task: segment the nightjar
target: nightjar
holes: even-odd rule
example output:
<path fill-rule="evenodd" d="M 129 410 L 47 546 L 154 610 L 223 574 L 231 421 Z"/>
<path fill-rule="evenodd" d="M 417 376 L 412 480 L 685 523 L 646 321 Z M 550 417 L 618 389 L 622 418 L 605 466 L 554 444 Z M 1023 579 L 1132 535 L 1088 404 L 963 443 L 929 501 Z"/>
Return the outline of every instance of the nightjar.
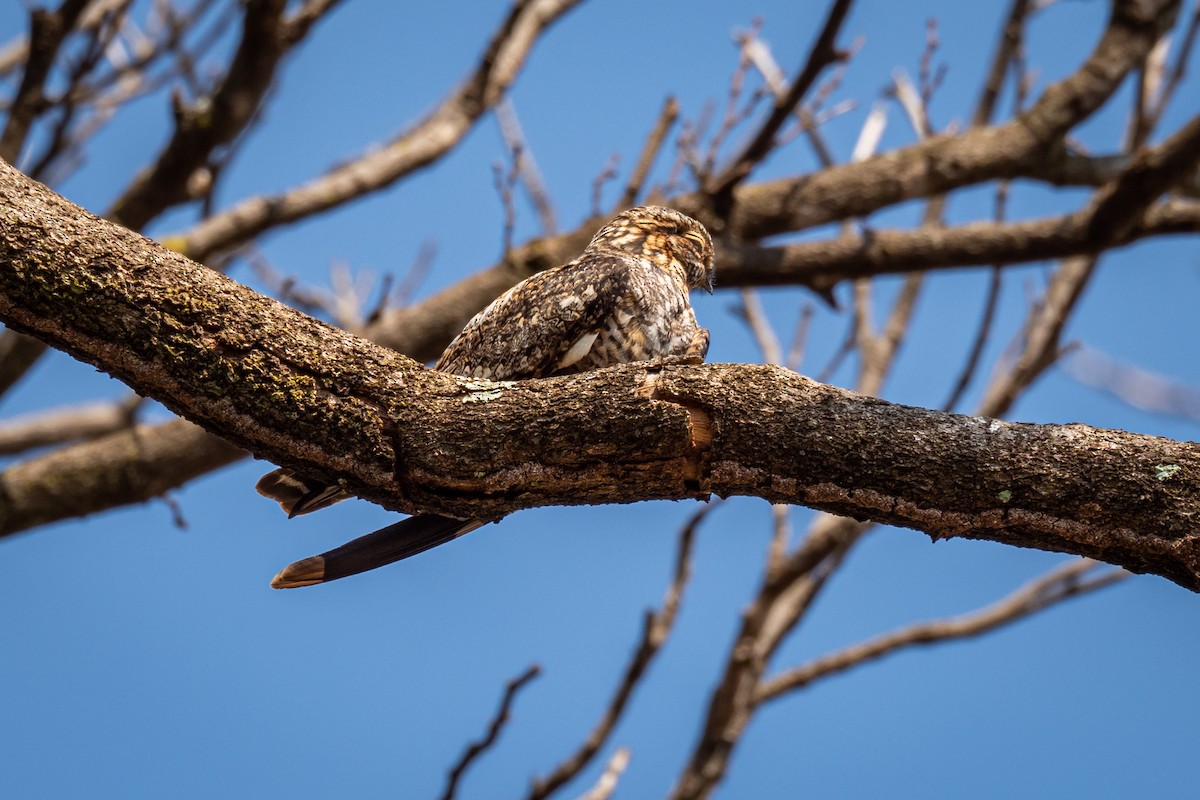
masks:
<path fill-rule="evenodd" d="M 621 363 L 675 357 L 702 362 L 709 345 L 709 331 L 698 326 L 687 292 L 694 287 L 712 291 L 713 248 L 710 236 L 700 222 L 669 208 L 643 205 L 618 214 L 596 234 L 579 258 L 523 280 L 475 316 L 445 351 L 434 368 L 451 373 L 480 379 L 517 380 L 573 373 Z M 274 588 L 289 588 L 325 582 L 389 564 L 452 540 L 481 526 L 483 521 L 420 513 L 317 556 L 306 558 L 285 568 L 271 581 Z M 339 487 L 280 468 L 264 476 L 257 484 L 259 493 L 277 500 L 290 517 L 319 509 L 350 496 Z"/>

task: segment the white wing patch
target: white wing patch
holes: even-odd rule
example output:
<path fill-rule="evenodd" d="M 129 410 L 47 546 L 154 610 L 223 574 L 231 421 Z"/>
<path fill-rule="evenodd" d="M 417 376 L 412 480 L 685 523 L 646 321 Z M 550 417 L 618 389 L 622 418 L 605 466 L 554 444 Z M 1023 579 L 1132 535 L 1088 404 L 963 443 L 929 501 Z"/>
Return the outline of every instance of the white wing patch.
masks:
<path fill-rule="evenodd" d="M 569 367 L 577 363 L 588 354 L 599 335 L 599 331 L 585 334 L 578 339 L 566 352 L 558 363 L 557 368 L 561 369 Z"/>

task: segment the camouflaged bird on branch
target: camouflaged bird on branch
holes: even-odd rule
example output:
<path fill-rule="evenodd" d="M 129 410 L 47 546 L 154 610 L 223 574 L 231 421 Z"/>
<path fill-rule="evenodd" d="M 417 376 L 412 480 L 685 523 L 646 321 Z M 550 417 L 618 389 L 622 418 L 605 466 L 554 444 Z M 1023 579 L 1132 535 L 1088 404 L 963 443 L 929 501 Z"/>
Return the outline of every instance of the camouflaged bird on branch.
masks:
<path fill-rule="evenodd" d="M 667 207 L 643 206 L 624 211 L 599 230 L 578 259 L 534 275 L 503 294 L 472 319 L 442 355 L 434 368 L 454 374 L 486 380 L 520 380 L 580 372 L 622 363 L 668 358 L 702 362 L 708 350 L 709 332 L 698 325 L 688 296 L 691 288 L 712 291 L 713 249 L 711 238 L 700 222 Z M 321 583 L 389 564 L 452 540 L 481 526 L 484 521 L 423 514 L 408 518 L 328 552 L 291 564 L 271 581 L 277 589 Z M 342 488 L 279 468 L 258 482 L 259 492 L 278 501 L 290 517 L 324 508 L 349 496 Z"/>

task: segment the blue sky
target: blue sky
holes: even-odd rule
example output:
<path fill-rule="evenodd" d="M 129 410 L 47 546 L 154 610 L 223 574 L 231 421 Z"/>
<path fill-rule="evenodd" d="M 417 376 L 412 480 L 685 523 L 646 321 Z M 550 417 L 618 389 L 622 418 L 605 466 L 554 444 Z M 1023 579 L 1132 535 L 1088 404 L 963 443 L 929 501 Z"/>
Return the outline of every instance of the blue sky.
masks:
<path fill-rule="evenodd" d="M 594 725 L 639 635 L 642 609 L 659 602 L 669 579 L 677 531 L 694 503 L 530 510 L 403 564 L 310 590 L 273 592 L 267 581 L 283 565 L 385 524 L 394 516 L 359 500 L 289 522 L 252 488 L 267 463 L 248 461 L 197 481 L 175 495 L 189 528 L 181 532 L 161 502 L 52 526 L 0 541 L 0 685 L 5 696 L 0 738 L 0 795 L 11 797 L 248 797 L 283 791 L 297 797 L 434 797 L 466 742 L 481 735 L 507 680 L 537 661 L 545 672 L 521 694 L 498 746 L 467 775 L 461 797 L 514 796 L 573 749 Z M 827 681 L 761 711 L 737 751 L 718 797 L 947 797 L 1172 796 L 1193 789 L 1200 700 L 1191 688 L 1200 654 L 1200 607 L 1195 596 L 1160 578 L 1139 577 L 976 641 L 911 651 Z M 676 93 L 687 117 L 723 97 L 737 54 L 730 34 L 762 16 L 764 37 L 787 72 L 793 72 L 823 14 L 823 3 L 760 0 L 756 3 L 592 0 L 560 21 L 536 48 L 511 95 L 565 228 L 589 212 L 592 180 L 615 151 L 627 172 L 667 93 Z M 502 13 L 499 4 L 347 1 L 286 64 L 278 90 L 223 186 L 220 202 L 295 185 L 410 124 L 466 76 Z M 334 262 L 365 271 L 403 273 L 427 239 L 438 245 L 426 295 L 496 260 L 503 216 L 490 171 L 505 149 L 489 118 L 445 161 L 359 203 L 264 238 L 263 252 L 279 269 L 323 285 Z M 766 503 L 741 498 L 716 511 L 700 531 L 692 577 L 674 633 L 602 757 L 623 744 L 633 751 L 618 797 L 664 795 L 689 750 L 740 610 L 756 590 L 769 535 Z M 988 604 L 1064 558 L 976 541 L 931 542 L 913 531 L 879 528 L 859 547 L 776 661 L 779 669 L 912 621 L 960 613 Z M 1131 248 L 1106 258 L 1067 336 L 1196 386 L 1200 263 L 1193 238 Z M 931 109 L 936 126 L 966 117 L 993 47 L 993 33 L 1007 3 L 861 1 L 844 28 L 863 43 L 837 96 L 861 103 L 825 129 L 836 156 L 847 159 L 867 109 L 899 65 L 914 74 L 928 16 L 939 20 L 947 75 Z M 987 280 L 974 269 L 932 279 L 886 395 L 899 402 L 938 406 L 965 356 Z M 74 201 L 101 212 L 165 136 L 168 110 L 160 97 L 139 102 L 101 136 L 86 167 L 58 188 Z M 1197 423 L 1139 412 L 1052 371 L 1016 406 L 1012 419 L 1082 423 L 1195 440 Z M 1104 3 L 1063 2 L 1034 20 L 1028 46 L 1039 89 L 1077 67 L 1104 25 Z M 55 404 L 122 394 L 121 385 L 63 356 L 48 358 L 0 407 L 4 417 Z M 697 298 L 697 314 L 713 333 L 711 361 L 758 361 L 753 341 L 731 313 L 736 293 Z M 1049 265 L 1010 271 L 988 363 L 1000 355 Z M 1011 208 L 1016 219 L 1075 209 L 1085 194 L 1019 184 Z M 1081 141 L 1098 153 L 1119 144 L 1128 86 L 1116 104 L 1080 129 Z M 818 307 L 806 363 L 821 367 L 840 343 L 845 319 Z M 766 310 L 785 337 L 809 296 L 797 288 L 764 292 Z M 799 141 L 772 158 L 754 178 L 793 174 L 815 167 Z M 991 193 L 980 189 L 953 201 L 949 217 L 958 223 L 989 214 Z M 873 219 L 880 226 L 911 226 L 921 207 L 911 203 Z M 910 143 L 912 132 L 893 107 L 883 147 Z M 11 36 L 24 23 L 17 3 L 0 8 L 0 35 Z M 195 212 L 177 212 L 155 224 L 152 235 L 184 228 Z M 538 232 L 532 209 L 520 205 L 516 240 Z M 1168 131 L 1196 110 L 1180 101 L 1163 122 Z M 574 797 L 596 780 L 595 767 L 567 789 Z M 811 513 L 797 508 L 792 521 L 802 531 Z M 896 282 L 883 280 L 877 294 L 890 297 Z"/>

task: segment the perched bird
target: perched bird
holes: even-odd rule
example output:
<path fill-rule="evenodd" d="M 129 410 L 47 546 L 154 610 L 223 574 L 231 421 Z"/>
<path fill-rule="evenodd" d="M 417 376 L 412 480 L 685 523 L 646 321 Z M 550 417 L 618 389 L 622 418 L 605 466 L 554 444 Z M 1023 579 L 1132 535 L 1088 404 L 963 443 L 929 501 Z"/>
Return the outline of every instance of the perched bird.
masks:
<path fill-rule="evenodd" d="M 579 259 L 531 276 L 502 295 L 471 320 L 438 360 L 435 369 L 476 379 L 517 380 L 574 373 L 616 364 L 673 357 L 701 363 L 708 349 L 709 331 L 699 327 L 689 300 L 689 288 L 712 290 L 713 248 L 709 233 L 695 220 L 669 208 L 643 205 L 618 214 L 595 235 Z M 288 565 L 271 581 L 274 588 L 290 588 L 325 582 L 389 564 L 444 543 L 480 527 L 484 521 L 420 513 L 317 556 Z M 320 509 L 350 496 L 339 487 L 280 468 L 264 476 L 257 484 L 258 492 L 278 501 L 290 517 Z"/>

